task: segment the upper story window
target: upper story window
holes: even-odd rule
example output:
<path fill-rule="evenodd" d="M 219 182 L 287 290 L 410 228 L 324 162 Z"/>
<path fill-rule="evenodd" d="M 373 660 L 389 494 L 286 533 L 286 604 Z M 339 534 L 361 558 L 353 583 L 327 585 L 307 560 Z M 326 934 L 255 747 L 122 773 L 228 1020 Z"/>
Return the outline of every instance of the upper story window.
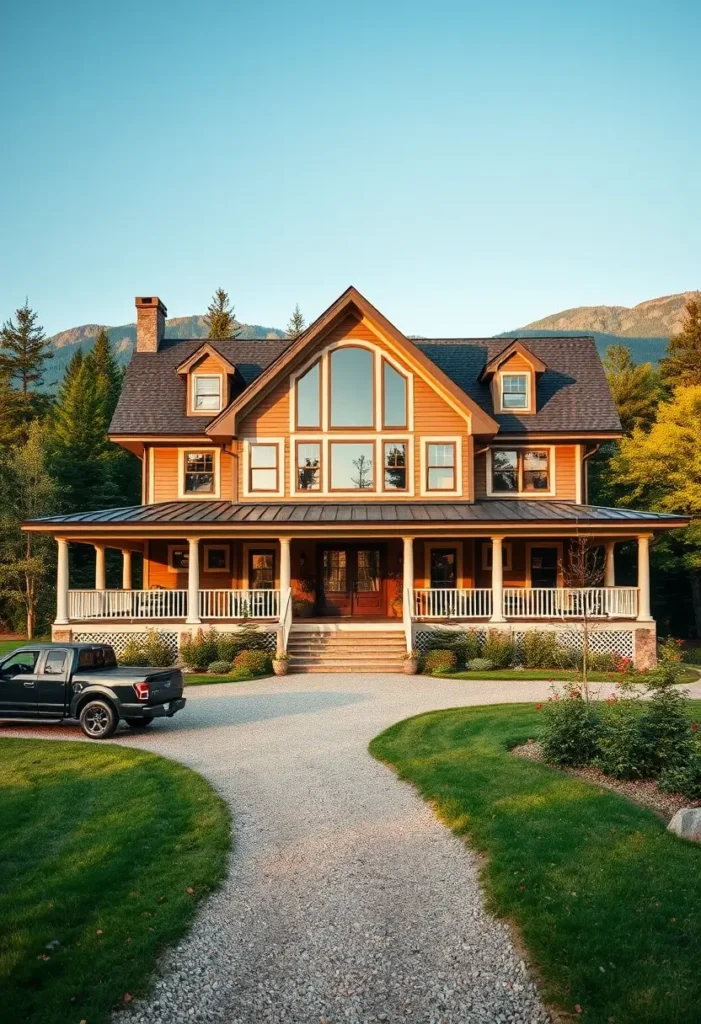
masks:
<path fill-rule="evenodd" d="M 333 350 L 330 354 L 329 366 L 330 384 L 330 412 L 329 419 L 331 428 L 373 428 L 375 424 L 374 409 L 375 405 L 374 368 L 374 353 L 368 349 L 352 346 L 344 346 Z"/>
<path fill-rule="evenodd" d="M 384 442 L 384 478 L 383 485 L 385 490 L 407 490 L 407 447 L 406 442 Z"/>
<path fill-rule="evenodd" d="M 499 493 L 549 492 L 550 488 L 550 449 L 527 449 L 492 449 L 492 492 Z"/>
<path fill-rule="evenodd" d="M 193 412 L 219 412 L 222 407 L 222 375 L 216 375 L 194 374 L 192 380 L 192 390 Z"/>
<path fill-rule="evenodd" d="M 407 382 L 406 377 L 391 366 L 389 362 L 383 359 L 383 428 L 407 428 Z"/>
<path fill-rule="evenodd" d="M 427 444 L 427 474 L 426 487 L 428 491 L 455 490 L 456 484 L 456 446 L 454 442 L 436 443 Z"/>
<path fill-rule="evenodd" d="M 213 453 L 199 452 L 184 452 L 184 493 L 189 494 L 200 494 L 215 493 L 215 482 L 214 459 Z"/>
<path fill-rule="evenodd" d="M 529 406 L 529 382 L 527 373 L 512 373 L 502 372 L 501 377 L 501 409 L 506 410 L 527 410 Z"/>
<path fill-rule="evenodd" d="M 331 490 L 337 490 L 374 489 L 374 454 L 375 446 L 373 442 L 361 443 L 338 441 L 334 441 L 329 444 L 330 452 L 330 464 Z"/>
<path fill-rule="evenodd" d="M 297 429 L 316 428 L 321 428 L 320 360 L 318 361 L 308 370 L 296 380 L 296 412 L 297 420 L 296 425 Z"/>
<path fill-rule="evenodd" d="M 321 484 L 321 444 L 317 442 L 297 442 L 297 490 L 320 490 Z"/>
<path fill-rule="evenodd" d="M 250 447 L 250 471 L 249 490 L 254 491 L 263 491 L 278 492 L 278 474 L 279 468 L 278 464 L 279 448 L 278 444 L 252 443 Z"/>

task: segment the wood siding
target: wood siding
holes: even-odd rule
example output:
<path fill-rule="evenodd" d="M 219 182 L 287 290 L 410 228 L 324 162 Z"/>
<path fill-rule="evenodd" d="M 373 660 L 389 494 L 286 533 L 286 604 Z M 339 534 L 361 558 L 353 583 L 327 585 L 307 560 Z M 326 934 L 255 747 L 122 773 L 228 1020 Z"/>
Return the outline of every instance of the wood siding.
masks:
<path fill-rule="evenodd" d="M 577 500 L 577 461 L 579 457 L 579 445 L 553 445 L 555 465 L 555 495 L 539 495 L 536 491 L 518 495 L 518 497 L 536 500 L 559 500 L 573 502 Z M 478 500 L 488 498 L 486 473 L 488 462 L 487 453 L 483 451 L 475 457 L 475 496 Z M 490 447 L 501 448 L 541 448 L 552 447 L 546 443 L 537 442 L 513 444 L 509 442 L 495 443 Z M 505 495 L 499 494 L 499 499 Z"/>
<path fill-rule="evenodd" d="M 146 449 L 143 464 L 145 476 L 148 482 L 151 465 L 153 475 L 150 502 L 164 502 L 181 500 L 179 489 L 179 461 L 187 451 L 208 450 L 208 445 L 194 441 L 191 445 L 183 445 Z M 234 459 L 230 451 L 226 450 L 220 452 L 218 456 L 221 476 L 219 492 L 222 500 L 234 500 Z"/>

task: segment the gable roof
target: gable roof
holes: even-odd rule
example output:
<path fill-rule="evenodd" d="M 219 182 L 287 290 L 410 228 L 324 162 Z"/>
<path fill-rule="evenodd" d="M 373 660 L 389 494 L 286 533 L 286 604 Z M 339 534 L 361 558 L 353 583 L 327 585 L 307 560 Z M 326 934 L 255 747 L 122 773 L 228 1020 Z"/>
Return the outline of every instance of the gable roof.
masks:
<path fill-rule="evenodd" d="M 203 358 L 208 355 L 218 358 L 227 370 L 234 373 L 236 368 L 234 364 L 230 361 L 230 353 L 225 354 L 214 348 L 211 341 L 207 340 L 201 344 L 200 348 L 195 351 L 180 364 L 176 369 L 177 374 L 186 373 L 198 363 Z"/>
<path fill-rule="evenodd" d="M 543 373 L 547 368 L 546 364 L 533 353 L 519 338 L 507 343 L 503 350 L 487 362 L 480 375 L 480 379 L 484 379 L 496 373 L 499 368 L 503 363 L 514 355 L 519 354 L 529 362 L 536 373 Z"/>

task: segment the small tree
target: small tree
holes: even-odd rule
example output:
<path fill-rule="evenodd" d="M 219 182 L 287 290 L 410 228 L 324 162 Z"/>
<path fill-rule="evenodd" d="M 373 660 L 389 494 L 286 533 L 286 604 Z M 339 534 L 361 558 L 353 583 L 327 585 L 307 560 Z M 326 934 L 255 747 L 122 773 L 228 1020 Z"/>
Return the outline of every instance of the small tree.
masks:
<path fill-rule="evenodd" d="M 230 305 L 228 293 L 222 288 L 218 288 L 215 292 L 204 320 L 205 324 L 208 328 L 208 337 L 212 339 L 224 339 L 235 338 L 241 333 L 241 329 L 236 327 L 236 322 L 234 314 L 234 307 Z"/>
<path fill-rule="evenodd" d="M 660 362 L 660 369 L 663 380 L 670 388 L 701 384 L 701 303 L 694 298 L 690 298 L 686 303 L 683 323 L 681 333 L 669 338 L 667 354 Z"/>
<path fill-rule="evenodd" d="M 0 375 L 6 383 L 13 408 L 12 419 L 19 432 L 17 436 L 23 441 L 27 439 L 29 422 L 47 411 L 49 401 L 46 395 L 37 394 L 36 388 L 42 384 L 45 362 L 53 357 L 51 346 L 47 344 L 43 329 L 38 323 L 38 315 L 25 301 L 25 305 L 16 310 L 15 321 L 10 317 L 0 330 Z"/>
<path fill-rule="evenodd" d="M 589 701 L 589 678 L 591 622 L 599 610 L 596 603 L 597 599 L 591 588 L 601 587 L 604 577 L 604 565 L 600 547 L 591 543 L 588 538 L 579 536 L 570 541 L 566 557 L 560 560 L 560 573 L 565 587 L 579 591 L 573 598 L 575 615 L 566 617 L 568 622 L 576 622 L 578 631 L 581 635 L 582 646 L 581 675 L 582 692 L 585 700 Z"/>
<path fill-rule="evenodd" d="M 286 337 L 294 340 L 299 337 L 305 328 L 306 322 L 297 302 L 289 321 L 286 330 Z"/>

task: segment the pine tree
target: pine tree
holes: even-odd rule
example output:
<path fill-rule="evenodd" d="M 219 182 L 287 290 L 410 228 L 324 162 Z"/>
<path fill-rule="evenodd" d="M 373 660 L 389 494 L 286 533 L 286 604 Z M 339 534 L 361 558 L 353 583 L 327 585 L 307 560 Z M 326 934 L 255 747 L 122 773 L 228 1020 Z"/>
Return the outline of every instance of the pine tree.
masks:
<path fill-rule="evenodd" d="M 690 298 L 685 305 L 685 317 L 681 332 L 669 339 L 666 356 L 660 361 L 660 369 L 663 381 L 669 388 L 701 384 L 701 303 Z"/>
<path fill-rule="evenodd" d="M 50 346 L 46 341 L 43 329 L 38 323 L 38 315 L 25 300 L 25 305 L 16 310 L 16 324 L 10 317 L 0 330 L 0 376 L 8 393 L 9 408 L 5 409 L 5 416 L 9 418 L 10 438 L 2 437 L 3 441 L 26 440 L 28 435 L 28 426 L 32 419 L 44 417 L 51 403 L 49 397 L 35 391 L 42 382 L 45 362 L 54 357 Z"/>
<path fill-rule="evenodd" d="M 119 398 L 123 381 L 123 372 L 117 363 L 110 341 L 105 328 L 101 328 L 96 339 L 94 346 L 88 358 L 93 360 L 96 372 L 97 384 L 104 407 L 107 430 Z"/>
<path fill-rule="evenodd" d="M 304 330 L 306 325 L 305 319 L 297 302 L 286 329 L 286 337 L 294 340 L 299 337 Z"/>
<path fill-rule="evenodd" d="M 236 327 L 236 322 L 234 314 L 234 307 L 229 305 L 229 295 L 224 289 L 218 288 L 215 292 L 204 320 L 205 324 L 208 328 L 208 337 L 212 339 L 224 339 L 235 338 L 241 333 L 241 329 Z"/>
<path fill-rule="evenodd" d="M 636 426 L 648 430 L 654 422 L 661 391 L 659 375 L 649 363 L 637 364 L 632 360 L 630 347 L 619 344 L 608 346 L 603 363 L 609 385 L 624 430 L 628 435 Z"/>

